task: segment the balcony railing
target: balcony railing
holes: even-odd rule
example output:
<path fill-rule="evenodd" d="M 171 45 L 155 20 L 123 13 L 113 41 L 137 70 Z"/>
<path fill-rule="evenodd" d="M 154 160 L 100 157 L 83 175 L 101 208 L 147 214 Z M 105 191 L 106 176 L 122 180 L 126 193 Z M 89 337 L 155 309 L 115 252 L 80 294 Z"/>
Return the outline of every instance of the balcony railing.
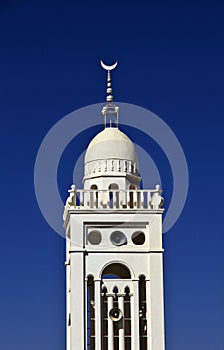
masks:
<path fill-rule="evenodd" d="M 130 190 L 113 189 L 107 190 L 96 190 L 76 189 L 73 184 L 70 191 L 70 195 L 67 199 L 66 203 L 65 210 L 72 209 L 82 210 L 87 209 L 105 209 L 109 210 L 112 209 L 116 210 L 123 209 L 134 210 L 138 209 L 147 210 L 151 209 L 153 210 L 160 209 L 163 204 L 163 197 L 161 196 L 162 190 L 158 184 L 154 190 L 142 190 L 138 189 Z"/>

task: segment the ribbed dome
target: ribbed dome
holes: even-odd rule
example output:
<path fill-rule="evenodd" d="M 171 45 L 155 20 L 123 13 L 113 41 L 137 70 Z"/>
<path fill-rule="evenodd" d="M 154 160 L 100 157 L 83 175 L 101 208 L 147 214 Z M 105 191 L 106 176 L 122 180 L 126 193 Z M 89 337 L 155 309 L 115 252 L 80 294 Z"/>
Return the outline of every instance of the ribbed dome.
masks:
<path fill-rule="evenodd" d="M 103 130 L 103 131 L 96 135 L 90 143 L 87 149 L 85 156 L 85 164 L 93 161 L 115 159 L 131 161 L 137 165 L 138 164 L 138 160 L 134 145 L 130 139 L 122 132 L 118 128 L 108 127 Z"/>

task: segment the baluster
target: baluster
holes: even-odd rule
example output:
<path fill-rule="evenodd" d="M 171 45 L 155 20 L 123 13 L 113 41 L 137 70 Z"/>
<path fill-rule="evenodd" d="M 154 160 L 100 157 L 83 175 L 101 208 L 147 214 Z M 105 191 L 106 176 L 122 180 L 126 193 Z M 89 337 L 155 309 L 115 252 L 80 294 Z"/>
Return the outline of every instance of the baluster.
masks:
<path fill-rule="evenodd" d="M 101 190 L 98 190 L 98 208 L 102 208 L 103 206 L 103 194 Z"/>
<path fill-rule="evenodd" d="M 84 198 L 83 194 L 83 190 L 81 190 L 80 193 L 80 206 L 83 206 L 84 204 L 84 203 L 83 196 Z"/>
<path fill-rule="evenodd" d="M 112 197 L 113 203 L 112 204 L 113 208 L 116 208 L 117 206 L 117 202 L 116 204 L 117 199 L 116 195 L 117 197 L 117 193 L 114 189 L 112 193 Z"/>
<path fill-rule="evenodd" d="M 124 191 L 118 190 L 118 206 L 119 208 L 123 208 L 124 202 L 125 202 L 124 197 Z"/>
<path fill-rule="evenodd" d="M 89 192 L 89 204 L 90 208 L 93 208 L 93 192 L 91 189 Z"/>
<path fill-rule="evenodd" d="M 77 190 L 74 190 L 73 203 L 75 209 L 77 205 Z"/>
<path fill-rule="evenodd" d="M 89 191 L 85 191 L 84 194 L 84 204 L 85 208 L 87 206 L 89 206 Z"/>
<path fill-rule="evenodd" d="M 140 207 L 143 208 L 144 208 L 144 194 L 143 189 L 140 193 Z M 147 205 L 146 206 L 147 208 Z"/>
<path fill-rule="evenodd" d="M 125 161 L 124 164 L 124 171 L 127 172 L 127 161 Z"/>
<path fill-rule="evenodd" d="M 97 208 L 97 193 L 95 189 L 93 192 L 93 208 Z"/>
<path fill-rule="evenodd" d="M 127 195 L 128 197 L 127 191 L 123 191 L 124 199 L 124 204 L 126 207 L 127 209 Z"/>
<path fill-rule="evenodd" d="M 133 192 L 133 207 L 137 207 L 137 192 L 135 189 Z"/>
<path fill-rule="evenodd" d="M 107 190 L 102 190 L 101 193 L 102 202 L 101 200 L 102 205 L 103 209 L 104 207 L 108 207 L 108 192 Z"/>
<path fill-rule="evenodd" d="M 152 199 L 151 195 L 151 191 L 147 191 L 148 198 L 147 199 L 147 207 L 151 209 L 152 207 L 151 203 Z"/>
<path fill-rule="evenodd" d="M 120 201 L 119 190 L 116 190 L 116 207 L 119 208 L 120 208 Z"/>
<path fill-rule="evenodd" d="M 121 208 L 126 208 L 127 204 L 127 191 L 121 190 L 119 190 L 119 203 Z"/>
<path fill-rule="evenodd" d="M 118 164 L 118 170 L 120 173 L 121 169 L 121 161 L 119 159 Z"/>

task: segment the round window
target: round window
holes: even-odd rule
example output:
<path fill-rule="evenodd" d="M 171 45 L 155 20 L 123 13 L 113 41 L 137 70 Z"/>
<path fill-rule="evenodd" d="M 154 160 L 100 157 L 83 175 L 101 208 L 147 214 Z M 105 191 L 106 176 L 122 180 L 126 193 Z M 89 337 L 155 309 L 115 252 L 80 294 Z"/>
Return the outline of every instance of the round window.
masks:
<path fill-rule="evenodd" d="M 132 237 L 132 242 L 136 245 L 143 245 L 145 242 L 145 234 L 141 231 L 137 231 L 133 233 L 131 239 Z"/>
<path fill-rule="evenodd" d="M 102 240 L 102 236 L 100 232 L 96 230 L 94 230 L 89 233 L 87 239 L 88 237 L 88 242 L 93 245 L 98 245 L 100 244 Z"/>
<path fill-rule="evenodd" d="M 114 245 L 119 246 L 123 245 L 127 243 L 127 239 L 123 232 L 119 231 L 115 231 L 111 234 L 110 239 L 111 241 Z"/>

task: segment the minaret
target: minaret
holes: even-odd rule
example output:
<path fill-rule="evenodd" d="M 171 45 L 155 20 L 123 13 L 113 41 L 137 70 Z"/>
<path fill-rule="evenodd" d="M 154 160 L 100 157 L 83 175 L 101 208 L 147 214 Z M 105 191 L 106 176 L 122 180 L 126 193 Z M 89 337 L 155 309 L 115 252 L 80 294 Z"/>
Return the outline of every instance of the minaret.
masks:
<path fill-rule="evenodd" d="M 67 350 L 164 350 L 163 271 L 162 226 L 163 200 L 159 184 L 153 189 L 140 189 L 140 179 L 138 159 L 134 145 L 128 136 L 119 130 L 118 117 L 118 107 L 114 104 L 112 91 L 111 70 L 115 68 L 117 63 L 112 66 L 107 66 L 101 61 L 102 67 L 108 71 L 107 80 L 107 93 L 106 104 L 102 111 L 104 122 L 104 129 L 92 139 L 85 154 L 84 175 L 83 179 L 84 189 L 77 189 L 73 184 L 69 192 L 64 213 L 64 224 L 66 231 L 66 272 L 67 284 L 66 288 L 67 310 L 66 326 L 67 330 Z"/>

